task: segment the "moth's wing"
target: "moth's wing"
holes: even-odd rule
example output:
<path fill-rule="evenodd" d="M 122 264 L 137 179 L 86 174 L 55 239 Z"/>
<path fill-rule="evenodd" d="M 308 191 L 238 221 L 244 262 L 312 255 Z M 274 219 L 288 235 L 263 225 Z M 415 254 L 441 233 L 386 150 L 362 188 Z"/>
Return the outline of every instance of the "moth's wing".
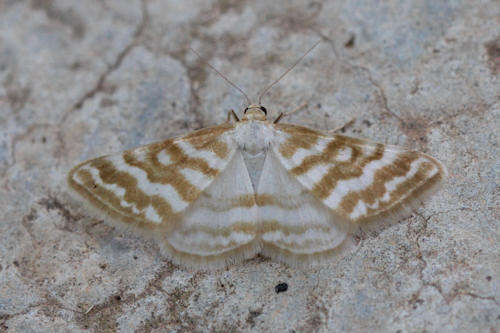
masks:
<path fill-rule="evenodd" d="M 442 164 L 430 156 L 419 152 L 406 150 L 400 147 L 386 145 L 340 135 L 328 135 L 303 127 L 286 124 L 275 124 L 277 142 L 271 147 L 279 161 L 293 178 L 297 180 L 310 194 L 319 200 L 334 213 L 337 218 L 350 226 L 378 217 L 382 214 L 395 211 L 403 205 L 419 198 L 440 183 L 446 176 L 446 171 Z"/>
<path fill-rule="evenodd" d="M 194 132 L 182 137 L 176 138 L 134 149 L 119 154 L 105 156 L 84 162 L 71 170 L 68 176 L 69 186 L 92 204 L 118 221 L 116 225 L 151 235 L 158 239 L 169 256 L 178 263 L 194 266 L 209 266 L 215 253 L 221 260 L 230 256 L 242 257 L 241 252 L 248 253 L 247 241 L 254 236 L 249 230 L 250 237 L 241 237 L 227 240 L 207 239 L 194 227 L 191 232 L 199 232 L 186 236 L 190 243 L 178 239 L 175 235 L 184 232 L 190 234 L 187 228 L 197 220 L 208 229 L 212 228 L 213 234 L 218 232 L 212 226 L 221 216 L 216 216 L 217 210 L 209 219 L 198 210 L 200 206 L 217 207 L 221 203 L 214 200 L 224 200 L 223 193 L 216 197 L 213 192 L 220 188 L 221 178 L 227 169 L 234 174 L 234 164 L 238 162 L 235 143 L 232 139 L 233 125 L 225 124 L 219 126 Z M 227 196 L 231 196 L 232 189 L 228 188 Z M 250 180 L 242 186 L 251 186 Z"/>
<path fill-rule="evenodd" d="M 258 214 L 253 187 L 244 161 L 241 152 L 237 151 L 227 166 L 214 181 L 202 192 L 198 198 L 186 211 L 183 216 L 182 225 L 167 236 L 166 241 L 162 243 L 166 252 L 170 254 L 174 261 L 194 267 L 212 268 L 225 266 L 255 256 L 260 250 L 260 242 L 256 239 Z"/>
<path fill-rule="evenodd" d="M 285 169 L 274 152 L 270 150 L 267 154 L 257 191 L 257 203 L 259 207 L 259 223 L 263 249 L 263 254 L 294 266 L 306 263 L 322 262 L 338 253 L 347 233 L 341 224 L 334 223 L 335 216 L 330 209 L 325 206 L 317 199 Z"/>

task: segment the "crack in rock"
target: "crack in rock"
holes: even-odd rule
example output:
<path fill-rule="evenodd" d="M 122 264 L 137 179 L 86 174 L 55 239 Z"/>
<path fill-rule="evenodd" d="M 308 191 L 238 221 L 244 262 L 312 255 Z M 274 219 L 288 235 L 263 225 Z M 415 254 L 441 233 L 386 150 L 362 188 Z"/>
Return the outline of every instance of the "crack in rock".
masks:
<path fill-rule="evenodd" d="M 423 301 L 420 297 L 423 290 L 427 287 L 432 287 L 437 291 L 448 305 L 455 300 L 458 296 L 469 296 L 474 298 L 492 301 L 499 305 L 499 303 L 494 296 L 483 296 L 464 289 L 471 288 L 467 285 L 461 287 L 456 284 L 449 293 L 445 293 L 439 283 L 426 281 L 424 277 L 424 270 L 428 267 L 428 263 L 423 254 L 421 249 L 420 240 L 427 230 L 430 219 L 441 214 L 445 214 L 456 211 L 462 211 L 466 210 L 474 212 L 476 210 L 466 207 L 460 207 L 462 208 L 452 209 L 434 213 L 426 217 L 419 213 L 414 213 L 423 220 L 423 227 L 418 233 L 415 241 L 418 251 L 416 258 L 422 263 L 422 267 L 418 270 L 419 279 L 422 283 L 422 285 L 412 296 L 409 302 L 411 304 L 415 307 L 417 303 L 422 305 Z"/>
<path fill-rule="evenodd" d="M 108 76 L 120 67 L 127 55 L 138 45 L 139 41 L 150 21 L 149 14 L 147 10 L 146 1 L 142 0 L 141 3 L 142 19 L 133 35 L 132 40 L 121 52 L 119 52 L 114 62 L 108 66 L 108 67 L 99 77 L 94 87 L 84 94 L 73 106 L 70 111 L 63 115 L 61 123 L 65 121 L 68 115 L 72 112 L 80 109 L 87 100 L 92 98 L 99 92 L 103 91 L 105 82 Z"/>

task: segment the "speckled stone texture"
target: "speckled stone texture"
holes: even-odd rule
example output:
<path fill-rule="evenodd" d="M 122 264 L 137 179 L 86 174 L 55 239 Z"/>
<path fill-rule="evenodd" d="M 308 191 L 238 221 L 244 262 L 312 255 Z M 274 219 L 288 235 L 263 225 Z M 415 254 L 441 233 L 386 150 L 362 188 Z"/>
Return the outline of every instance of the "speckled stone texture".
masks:
<path fill-rule="evenodd" d="M 298 1 L 36 0 L 28 1 L 0 0 L 0 331 L 244 331 L 390 331 L 442 331 L 493 332 L 500 326 L 499 257 L 499 139 L 500 7 L 498 1 L 442 0 L 404 1 Z M 121 232 L 88 214 L 80 203 L 69 196 L 64 181 L 67 170 L 83 160 L 152 142 L 224 121 L 229 108 L 241 111 L 245 100 L 188 50 L 191 45 L 253 97 L 320 38 L 324 42 L 264 98 L 263 104 L 275 115 L 307 102 L 306 108 L 286 120 L 324 130 L 344 125 L 343 133 L 424 151 L 441 160 L 449 168 L 449 179 L 440 192 L 411 215 L 392 225 L 356 235 L 356 247 L 338 262 L 314 270 L 299 270 L 259 257 L 219 272 L 189 272 L 173 265 L 160 255 L 158 245 L 141 237 Z M 274 286 L 286 282 L 289 290 L 277 294 Z"/>

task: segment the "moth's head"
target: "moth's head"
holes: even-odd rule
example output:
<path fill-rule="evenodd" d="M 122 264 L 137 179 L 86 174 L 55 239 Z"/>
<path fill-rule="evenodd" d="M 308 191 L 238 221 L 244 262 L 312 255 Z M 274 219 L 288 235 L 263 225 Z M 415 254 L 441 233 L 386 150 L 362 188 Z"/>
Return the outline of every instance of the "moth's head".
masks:
<path fill-rule="evenodd" d="M 267 111 L 265 107 L 264 107 L 260 105 L 252 104 L 250 105 L 244 109 L 244 116 L 243 114 L 242 120 L 260 120 L 265 121 L 267 117 Z"/>

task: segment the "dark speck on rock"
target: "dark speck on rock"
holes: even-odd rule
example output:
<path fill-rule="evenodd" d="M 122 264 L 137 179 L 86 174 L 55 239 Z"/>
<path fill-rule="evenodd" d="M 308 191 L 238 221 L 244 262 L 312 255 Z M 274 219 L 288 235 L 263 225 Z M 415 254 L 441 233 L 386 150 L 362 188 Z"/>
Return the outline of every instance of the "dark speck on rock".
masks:
<path fill-rule="evenodd" d="M 368 120 L 363 120 L 362 123 L 368 127 L 369 127 L 373 124 Z"/>
<path fill-rule="evenodd" d="M 280 283 L 275 286 L 275 292 L 278 293 L 284 292 L 288 290 L 288 284 L 286 283 Z"/>
<path fill-rule="evenodd" d="M 354 47 L 355 41 L 355 35 L 352 35 L 344 45 L 346 48 L 350 48 Z"/>

